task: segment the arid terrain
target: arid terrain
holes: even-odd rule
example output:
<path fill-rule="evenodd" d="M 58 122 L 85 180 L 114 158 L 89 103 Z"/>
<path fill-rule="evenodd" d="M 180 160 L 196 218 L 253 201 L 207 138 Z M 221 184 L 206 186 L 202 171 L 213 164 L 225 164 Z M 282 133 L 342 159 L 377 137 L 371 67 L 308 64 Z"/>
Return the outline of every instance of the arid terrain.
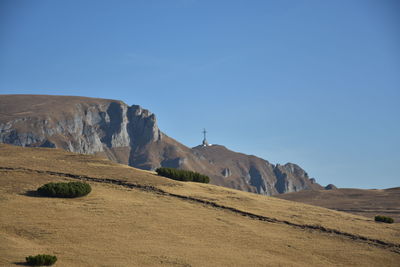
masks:
<path fill-rule="evenodd" d="M 398 266 L 400 259 L 400 224 L 375 223 L 371 218 L 266 196 L 211 185 L 179 182 L 158 176 L 153 173 L 118 164 L 97 156 L 72 153 L 57 149 L 41 148 L 25 148 L 0 143 L 0 266 L 22 265 L 26 256 L 41 253 L 54 254 L 59 259 L 55 266 L 287 266 Z M 88 196 L 74 199 L 63 199 L 38 197 L 32 192 L 42 184 L 53 181 L 71 181 L 86 180 L 92 187 L 92 191 Z"/>
<path fill-rule="evenodd" d="M 382 215 L 389 216 L 395 219 L 396 223 L 400 221 L 400 187 L 395 188 L 385 189 L 372 189 L 368 190 L 362 189 L 344 189 L 309 191 L 289 193 L 275 196 L 282 199 L 301 202 L 304 203 L 347 212 L 372 218 L 377 215 Z"/>

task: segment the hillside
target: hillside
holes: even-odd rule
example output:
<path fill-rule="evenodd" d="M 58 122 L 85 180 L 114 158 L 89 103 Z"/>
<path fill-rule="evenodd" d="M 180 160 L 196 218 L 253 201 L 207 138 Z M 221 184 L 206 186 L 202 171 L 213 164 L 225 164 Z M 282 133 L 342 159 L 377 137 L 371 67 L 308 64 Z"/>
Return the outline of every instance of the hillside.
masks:
<path fill-rule="evenodd" d="M 101 155 L 115 162 L 146 170 L 153 170 L 161 166 L 185 169 L 201 172 L 209 176 L 213 184 L 266 195 L 272 195 L 309 189 L 323 189 L 299 166 L 290 162 L 284 165 L 274 165 L 263 159 L 257 157 L 234 152 L 222 146 L 213 146 L 189 148 L 163 133 L 158 127 L 156 117 L 153 113 L 137 105 L 129 106 L 121 101 L 95 98 L 63 96 L 29 95 L 0 95 L 0 142 L 25 147 L 44 147 L 59 148 L 73 152 Z"/>
<path fill-rule="evenodd" d="M 390 224 L 377 223 L 369 218 L 279 199 L 211 185 L 179 182 L 156 176 L 151 172 L 121 165 L 93 155 L 76 154 L 57 149 L 41 148 L 25 148 L 0 144 L 0 265 L 5 266 L 21 265 L 25 256 L 38 253 L 56 254 L 59 259 L 57 266 L 146 266 L 150 265 L 185 266 L 344 266 L 396 266 L 400 260 L 400 224 Z M 90 183 L 93 189 L 91 195 L 76 199 L 60 199 L 36 197 L 31 192 L 44 183 L 52 181 L 63 181 L 84 180 Z"/>
<path fill-rule="evenodd" d="M 296 192 L 305 189 L 315 189 L 313 190 L 323 189 L 323 187 L 313 181 L 304 170 L 297 165 L 292 163 L 288 163 L 284 165 L 272 164 L 265 160 L 255 156 L 234 152 L 221 145 L 214 145 L 209 147 L 199 146 L 193 148 L 194 154 L 200 158 L 206 158 L 211 164 L 210 169 L 202 169 L 197 171 L 212 173 L 218 173 L 221 175 L 215 178 L 220 185 L 229 184 L 234 188 L 237 183 L 241 186 L 237 189 L 246 188 L 246 191 L 268 195 L 274 195 L 289 192 Z"/>
<path fill-rule="evenodd" d="M 345 189 L 325 190 L 289 193 L 275 196 L 279 198 L 304 203 L 347 212 L 372 218 L 377 215 L 382 215 L 389 216 L 395 219 L 396 222 L 400 222 L 400 187 L 395 188 L 385 189 L 373 189 L 369 190 L 361 189 Z"/>

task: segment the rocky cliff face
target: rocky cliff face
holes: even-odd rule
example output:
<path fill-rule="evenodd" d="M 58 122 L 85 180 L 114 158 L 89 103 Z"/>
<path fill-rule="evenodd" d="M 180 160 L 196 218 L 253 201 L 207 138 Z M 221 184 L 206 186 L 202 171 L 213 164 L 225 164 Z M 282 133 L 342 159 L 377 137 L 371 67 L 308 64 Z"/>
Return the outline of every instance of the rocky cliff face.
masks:
<path fill-rule="evenodd" d="M 294 192 L 309 189 L 323 189 L 320 185 L 316 183 L 314 178 L 310 179 L 307 173 L 296 164 L 288 163 L 284 165 L 274 165 L 263 159 L 253 156 L 240 153 L 234 152 L 221 145 L 214 145 L 209 147 L 197 146 L 192 149 L 199 159 L 206 159 L 211 164 L 206 169 L 198 170 L 213 177 L 214 183 L 246 191 L 267 195 L 272 195 L 289 192 Z"/>
<path fill-rule="evenodd" d="M 103 155 L 114 161 L 140 168 L 151 170 L 160 166 L 180 168 L 198 171 L 210 176 L 212 183 L 247 191 L 269 195 L 298 191 L 306 189 L 320 189 L 323 188 L 308 178 L 307 173 L 295 164 L 275 165 L 256 157 L 234 152 L 218 145 L 206 147 L 201 146 L 190 149 L 162 133 L 158 128 L 155 115 L 137 105 L 129 106 L 120 101 L 79 97 L 52 96 L 3 95 L 0 98 L 0 142 L 21 146 L 34 146 L 60 148 L 73 152 Z"/>
<path fill-rule="evenodd" d="M 161 134 L 158 128 L 154 114 L 136 105 L 129 106 L 120 101 L 105 100 L 75 97 L 45 96 L 18 96 L 0 96 L 0 103 L 0 142 L 21 146 L 57 147 L 74 152 L 91 154 L 96 153 L 105 153 L 117 161 L 125 161 L 112 154 L 122 148 L 128 151 L 133 147 L 143 144 L 154 142 L 161 138 Z M 20 110 L 16 110 L 15 105 L 20 106 Z"/>

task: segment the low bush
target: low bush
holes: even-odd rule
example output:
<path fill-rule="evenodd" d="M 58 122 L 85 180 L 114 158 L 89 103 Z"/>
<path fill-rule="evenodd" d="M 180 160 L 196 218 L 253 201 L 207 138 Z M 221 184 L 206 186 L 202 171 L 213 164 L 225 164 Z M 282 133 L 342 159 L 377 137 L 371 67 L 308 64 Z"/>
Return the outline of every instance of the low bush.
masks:
<path fill-rule="evenodd" d="M 91 192 L 91 188 L 89 184 L 81 182 L 70 182 L 66 183 L 60 182 L 62 183 L 49 183 L 42 186 L 37 189 L 38 194 L 42 196 L 53 197 L 68 198 L 72 198 L 84 196 L 90 193 Z"/>
<path fill-rule="evenodd" d="M 375 221 L 389 223 L 393 223 L 394 221 L 393 217 L 392 219 L 391 217 L 378 215 L 379 216 L 375 216 Z"/>
<path fill-rule="evenodd" d="M 183 181 L 190 181 L 204 183 L 209 183 L 210 180 L 208 176 L 195 172 L 184 170 L 177 169 L 173 168 L 168 168 L 162 167 L 157 169 L 156 170 L 157 174 L 161 176 L 162 176 L 176 180 Z"/>
<path fill-rule="evenodd" d="M 55 256 L 43 254 L 39 254 L 35 256 L 30 256 L 26 257 L 26 261 L 28 265 L 37 266 L 44 266 L 42 265 L 48 266 L 52 265 L 57 261 L 57 257 Z"/>

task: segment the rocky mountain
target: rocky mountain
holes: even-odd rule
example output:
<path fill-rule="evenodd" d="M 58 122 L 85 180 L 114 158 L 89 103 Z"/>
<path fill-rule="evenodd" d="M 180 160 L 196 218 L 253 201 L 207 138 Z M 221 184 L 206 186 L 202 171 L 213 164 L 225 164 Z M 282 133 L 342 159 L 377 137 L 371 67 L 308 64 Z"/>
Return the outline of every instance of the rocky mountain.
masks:
<path fill-rule="evenodd" d="M 151 112 L 136 105 L 129 106 L 121 101 L 95 98 L 63 96 L 26 95 L 0 95 L 0 142 L 10 144 L 27 147 L 46 147 L 59 148 L 78 153 L 102 155 L 116 162 L 147 170 L 153 170 L 159 166 L 179 168 L 197 171 L 209 175 L 213 184 L 261 194 L 270 195 L 312 189 L 323 189 L 313 178 L 309 178 L 307 173 L 296 164 L 275 165 L 255 156 L 234 152 L 220 145 L 187 147 L 161 132 L 157 125 L 156 116 Z"/>

